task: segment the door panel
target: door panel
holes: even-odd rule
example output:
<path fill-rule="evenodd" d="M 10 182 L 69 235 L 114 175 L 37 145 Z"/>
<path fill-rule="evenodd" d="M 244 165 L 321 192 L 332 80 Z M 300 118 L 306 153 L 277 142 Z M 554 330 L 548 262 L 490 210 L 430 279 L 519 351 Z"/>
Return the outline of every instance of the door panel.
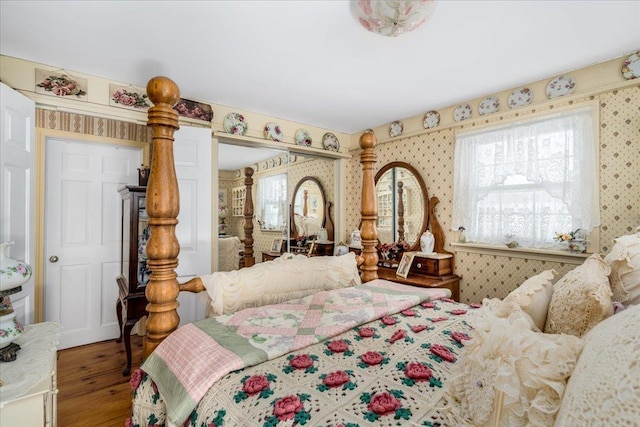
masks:
<path fill-rule="evenodd" d="M 35 220 L 34 165 L 35 103 L 23 95 L 0 82 L 0 242 L 14 242 L 7 252 L 7 256 L 29 263 L 35 271 Z M 11 301 L 19 322 L 27 325 L 35 321 L 34 292 L 35 273 L 29 281 L 22 285 L 22 291 L 11 296 Z"/>
<path fill-rule="evenodd" d="M 61 322 L 60 349 L 118 337 L 119 331 L 115 310 L 118 290 L 115 279 L 119 272 L 120 255 L 121 199 L 117 189 L 127 184 L 137 184 L 137 166 L 141 163 L 142 153 L 140 149 L 109 144 L 92 143 L 58 138 L 48 138 L 46 142 L 46 171 L 45 208 L 46 212 L 45 275 L 45 320 Z M 57 257 L 57 262 L 48 261 L 53 256 Z"/>
<path fill-rule="evenodd" d="M 211 159 L 211 129 L 190 127 L 183 127 L 175 134 L 174 153 L 176 172 L 180 194 L 180 212 L 178 218 L 179 222 L 176 228 L 176 235 L 180 244 L 179 264 L 176 270 L 178 281 L 182 283 L 198 275 L 211 274 L 212 217 L 211 208 L 211 176 L 212 172 Z M 205 306 L 197 295 L 184 292 L 179 297 L 180 306 L 177 310 L 181 320 L 180 325 L 204 318 Z"/>

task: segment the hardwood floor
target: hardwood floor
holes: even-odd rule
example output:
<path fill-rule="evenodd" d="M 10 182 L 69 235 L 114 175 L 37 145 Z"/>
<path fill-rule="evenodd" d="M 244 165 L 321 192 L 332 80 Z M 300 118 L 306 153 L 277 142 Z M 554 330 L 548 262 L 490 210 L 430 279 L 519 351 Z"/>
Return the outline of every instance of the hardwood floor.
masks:
<path fill-rule="evenodd" d="M 58 351 L 58 427 L 122 427 L 130 415 L 132 394 L 129 384 L 129 376 L 123 376 L 122 371 L 126 364 L 126 356 L 123 343 L 117 343 L 113 340 Z M 131 335 L 132 351 L 132 371 L 140 365 L 142 358 L 142 337 Z"/>

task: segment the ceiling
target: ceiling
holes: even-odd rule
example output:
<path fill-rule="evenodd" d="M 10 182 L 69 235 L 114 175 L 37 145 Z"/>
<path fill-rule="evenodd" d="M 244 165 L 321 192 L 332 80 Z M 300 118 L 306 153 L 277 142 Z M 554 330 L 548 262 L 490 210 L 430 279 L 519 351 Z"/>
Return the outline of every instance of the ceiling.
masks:
<path fill-rule="evenodd" d="M 640 48 L 640 1 L 440 1 L 431 20 L 418 30 L 392 39 L 365 31 L 352 16 L 350 1 L 16 1 L 0 0 L 0 53 L 142 87 L 155 75 L 167 75 L 179 85 L 183 97 L 241 109 L 341 132 L 352 133 L 496 92 L 624 55 Z"/>

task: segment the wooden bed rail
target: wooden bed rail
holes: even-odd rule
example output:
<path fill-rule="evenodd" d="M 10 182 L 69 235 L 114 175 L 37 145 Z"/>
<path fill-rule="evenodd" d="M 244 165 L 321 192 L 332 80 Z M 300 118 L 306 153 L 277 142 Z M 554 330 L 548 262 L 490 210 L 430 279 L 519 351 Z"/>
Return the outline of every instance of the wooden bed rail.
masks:
<path fill-rule="evenodd" d="M 148 357 L 161 341 L 178 327 L 179 321 L 177 312 L 179 287 L 175 270 L 178 264 L 179 244 L 175 234 L 179 209 L 179 193 L 173 153 L 174 132 L 179 129 L 177 112 L 172 108 L 180 99 L 179 87 L 167 77 L 154 77 L 147 84 L 147 93 L 154 106 L 148 109 L 148 126 L 152 128 L 152 160 L 146 198 L 146 207 L 149 217 L 150 237 L 147 245 L 148 259 L 148 266 L 151 271 L 150 280 L 146 288 L 148 319 L 146 325 L 146 334 L 143 347 L 143 358 Z"/>

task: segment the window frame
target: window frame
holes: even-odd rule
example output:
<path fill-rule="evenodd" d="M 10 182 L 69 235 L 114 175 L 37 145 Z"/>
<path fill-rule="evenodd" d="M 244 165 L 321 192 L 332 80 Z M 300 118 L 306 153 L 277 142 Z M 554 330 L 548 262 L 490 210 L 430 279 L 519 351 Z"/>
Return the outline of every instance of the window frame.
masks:
<path fill-rule="evenodd" d="M 581 263 L 583 259 L 599 248 L 599 225 L 593 228 L 587 236 L 589 243 L 586 254 L 575 254 L 567 252 L 556 246 L 552 247 L 521 247 L 511 248 L 495 243 L 479 243 L 475 242 L 451 243 L 455 250 L 459 252 L 479 253 L 508 256 L 512 257 L 572 263 Z M 599 146 L 599 103 L 595 100 L 548 110 L 543 114 L 537 114 L 527 117 L 514 117 L 498 122 L 493 122 L 472 127 L 474 129 L 464 128 L 460 129 L 455 135 L 457 141 L 458 134 L 479 131 L 485 131 L 493 129 L 499 130 L 501 128 L 519 123 L 527 124 L 538 121 L 544 121 L 546 117 L 569 113 L 574 110 L 589 108 L 592 122 L 593 150 L 595 165 L 595 189 L 599 189 Z M 458 230 L 458 226 L 463 224 L 453 224 L 456 220 L 452 214 L 451 230 Z M 454 192 L 453 203 L 456 203 L 456 189 L 454 184 Z M 504 191 L 512 191 L 515 186 Z M 522 187 L 528 187 L 530 184 L 523 184 Z M 459 164 L 456 158 L 455 165 Z M 457 168 L 454 166 L 454 175 Z"/>

